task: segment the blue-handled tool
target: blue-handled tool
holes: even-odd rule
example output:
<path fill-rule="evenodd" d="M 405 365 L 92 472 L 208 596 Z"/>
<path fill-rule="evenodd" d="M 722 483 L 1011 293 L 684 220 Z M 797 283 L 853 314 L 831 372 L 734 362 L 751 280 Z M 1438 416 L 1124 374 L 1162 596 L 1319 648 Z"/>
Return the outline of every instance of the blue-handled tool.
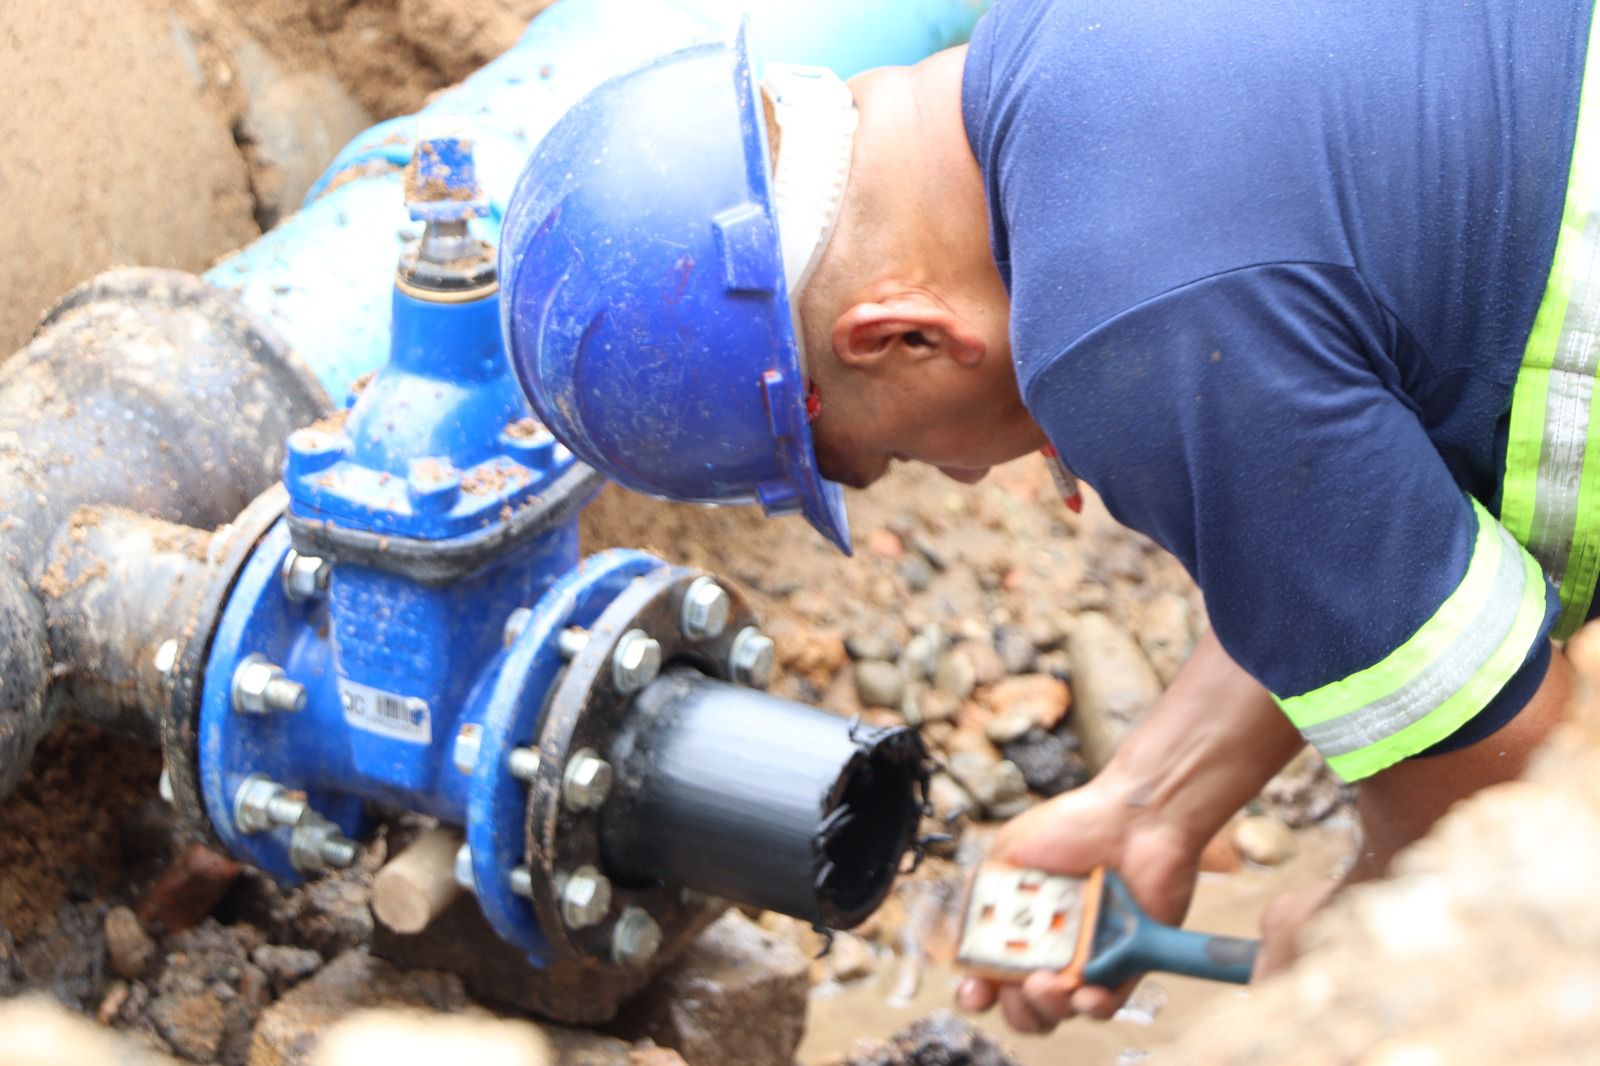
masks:
<path fill-rule="evenodd" d="M 1122 879 L 1102 866 L 1083 877 L 1059 875 L 997 863 L 985 863 L 976 870 L 969 888 L 957 958 L 970 971 L 1004 982 L 1019 982 L 1036 969 L 1052 971 L 1075 983 L 1112 987 L 1148 972 L 1159 971 L 1241 984 L 1249 981 L 1260 941 L 1181 930 L 1153 920 L 1139 908 Z"/>

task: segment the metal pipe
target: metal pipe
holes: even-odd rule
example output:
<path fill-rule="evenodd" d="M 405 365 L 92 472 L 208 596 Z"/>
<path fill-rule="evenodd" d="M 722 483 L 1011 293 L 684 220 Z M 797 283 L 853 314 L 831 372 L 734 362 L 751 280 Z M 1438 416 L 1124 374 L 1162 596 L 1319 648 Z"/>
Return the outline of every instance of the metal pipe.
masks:
<path fill-rule="evenodd" d="M 477 235 L 497 244 L 503 210 L 533 146 L 568 109 L 597 84 L 670 50 L 716 35 L 731 36 L 743 14 L 750 16 L 750 38 L 757 58 L 830 66 L 846 76 L 876 66 L 911 63 L 965 39 L 989 0 L 650 0 L 562 0 L 539 14 L 516 45 L 458 86 L 440 95 L 416 114 L 380 123 L 351 141 L 312 188 L 301 211 L 205 275 L 206 280 L 231 292 L 280 332 L 338 402 L 352 383 L 381 364 L 389 349 L 389 301 L 394 258 L 401 243 L 422 233 L 405 215 L 402 172 L 421 133 L 442 127 L 472 139 L 478 175 L 489 202 L 489 215 L 473 223 Z"/>
<path fill-rule="evenodd" d="M 171 670 L 184 625 L 194 617 L 213 580 L 210 533 L 121 509 L 83 508 L 75 511 L 58 535 L 44 581 L 50 646 L 53 662 L 49 720 L 56 720 L 64 710 L 75 717 L 152 744 L 159 744 L 159 717 L 167 702 L 164 679 Z"/>
<path fill-rule="evenodd" d="M 607 870 L 618 880 L 686 885 L 712 895 L 806 919 L 831 928 L 849 928 L 865 918 L 886 896 L 920 818 L 926 753 L 914 731 L 868 727 L 824 711 L 707 678 L 694 670 L 675 670 L 641 691 L 608 756 L 615 775 L 602 815 L 600 837 Z"/>

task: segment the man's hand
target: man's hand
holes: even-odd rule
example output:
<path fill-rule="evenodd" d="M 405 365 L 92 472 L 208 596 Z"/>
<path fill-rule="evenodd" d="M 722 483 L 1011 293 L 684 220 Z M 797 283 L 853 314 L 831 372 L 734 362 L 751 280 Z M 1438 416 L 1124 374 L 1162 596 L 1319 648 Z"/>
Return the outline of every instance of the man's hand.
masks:
<path fill-rule="evenodd" d="M 1109 765 L 1091 783 L 1021 815 L 1001 830 L 989 857 L 1059 873 L 1082 875 L 1100 863 L 1116 869 L 1140 905 L 1160 921 L 1180 923 L 1192 893 L 1201 850 L 1222 825 L 1304 745 L 1269 695 L 1227 656 L 1213 634 L 1207 634 L 1148 718 L 1125 741 Z M 962 983 L 957 1004 L 968 1010 L 986 1010 L 998 1001 L 1009 1023 L 1022 1032 L 1044 1032 L 1078 1013 L 1108 1019 L 1132 989 L 1066 988 L 1053 974 L 1038 971 L 1019 986 L 1004 987 L 973 977 Z"/>
<path fill-rule="evenodd" d="M 1060 796 L 1013 819 L 1001 830 L 989 852 L 990 859 L 1061 874 L 1083 875 L 1102 863 L 1120 871 L 1141 907 L 1160 920 L 1178 924 L 1187 910 L 1198 868 L 1198 848 L 1141 808 L 1127 804 L 1123 790 L 1104 774 L 1082 788 Z M 1048 971 L 1038 971 L 1020 985 L 999 985 L 983 978 L 967 977 L 956 995 L 960 1008 L 982 1012 L 998 1002 L 1008 1023 L 1019 1032 L 1043 1033 L 1079 1013 L 1109 1019 L 1132 989 L 1075 988 Z"/>

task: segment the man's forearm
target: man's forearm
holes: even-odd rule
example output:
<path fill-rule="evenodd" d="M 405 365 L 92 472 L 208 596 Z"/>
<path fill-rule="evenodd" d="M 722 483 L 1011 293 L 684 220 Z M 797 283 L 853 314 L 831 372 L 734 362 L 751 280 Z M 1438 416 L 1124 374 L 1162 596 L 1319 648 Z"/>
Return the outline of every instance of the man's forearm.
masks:
<path fill-rule="evenodd" d="M 1102 773 L 1101 785 L 1122 790 L 1129 805 L 1145 809 L 1168 828 L 1179 832 L 1198 849 L 1303 747 L 1304 741 L 1276 705 L 1269 693 L 1229 657 L 1212 632 L 1201 637 L 1194 651 L 1150 716 L 1130 734 Z"/>

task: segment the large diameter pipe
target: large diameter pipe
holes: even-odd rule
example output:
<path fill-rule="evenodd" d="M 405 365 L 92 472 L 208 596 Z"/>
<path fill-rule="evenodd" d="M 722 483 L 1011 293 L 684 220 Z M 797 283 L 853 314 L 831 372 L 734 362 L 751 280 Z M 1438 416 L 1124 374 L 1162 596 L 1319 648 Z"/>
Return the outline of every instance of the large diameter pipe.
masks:
<path fill-rule="evenodd" d="M 680 669 L 653 682 L 637 698 L 609 754 L 615 778 L 601 821 L 601 844 L 608 874 L 625 881 L 677 883 L 734 901 L 793 915 L 830 928 L 849 928 L 867 917 L 887 894 L 919 822 L 926 779 L 926 752 L 913 730 L 868 727 L 826 712 Z"/>
<path fill-rule="evenodd" d="M 205 275 L 209 282 L 233 292 L 284 336 L 337 402 L 353 382 L 382 363 L 389 349 L 389 299 L 395 257 L 402 241 L 418 232 L 405 213 L 401 172 L 421 132 L 443 128 L 473 139 L 478 175 L 491 205 L 489 216 L 476 224 L 480 236 L 497 243 L 503 210 L 532 148 L 569 108 L 601 82 L 668 51 L 711 36 L 731 36 L 743 14 L 751 19 L 750 39 L 757 58 L 830 66 L 846 76 L 876 66 L 911 63 L 965 39 L 989 0 L 561 0 L 540 14 L 515 46 L 457 87 L 442 94 L 415 115 L 381 123 L 351 141 L 310 191 L 302 211 Z"/>

